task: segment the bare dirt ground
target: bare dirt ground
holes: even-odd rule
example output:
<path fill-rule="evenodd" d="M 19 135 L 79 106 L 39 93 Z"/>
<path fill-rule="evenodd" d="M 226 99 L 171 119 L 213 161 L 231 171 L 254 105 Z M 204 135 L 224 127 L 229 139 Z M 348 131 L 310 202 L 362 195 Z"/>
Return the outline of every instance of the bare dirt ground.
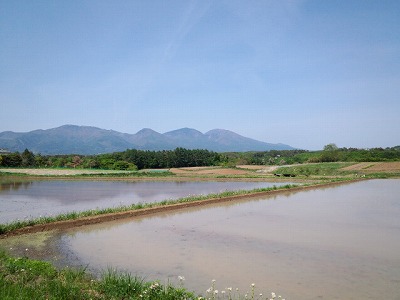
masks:
<path fill-rule="evenodd" d="M 173 168 L 169 170 L 176 175 L 186 175 L 190 176 L 203 175 L 217 175 L 215 176 L 222 175 L 249 175 L 253 176 L 260 175 L 268 173 L 271 173 L 276 170 L 279 166 L 252 165 L 237 165 L 236 168 L 209 167 L 197 167 L 177 168 Z"/>
<path fill-rule="evenodd" d="M 254 172 L 247 170 L 240 170 L 231 168 L 209 167 L 195 167 L 191 168 L 173 168 L 169 171 L 177 175 L 197 176 L 200 175 L 246 175 L 254 173 Z"/>
<path fill-rule="evenodd" d="M 256 176 L 258 171 L 264 168 L 264 166 L 240 166 L 240 168 L 205 167 L 175 168 L 165 169 L 165 171 L 169 171 L 177 176 L 169 177 L 147 177 L 133 177 L 138 180 L 146 180 L 150 179 L 157 180 L 176 180 L 185 179 L 190 180 L 194 178 L 203 178 L 208 177 L 212 179 L 219 176 Z M 91 175 L 102 174 L 122 174 L 128 171 L 100 170 L 76 169 L 24 169 L 17 168 L 13 169 L 0 169 L 0 172 L 6 173 L 23 174 L 34 176 L 55 176 L 59 177 L 68 176 Z M 150 170 L 142 170 L 145 171 L 152 171 Z M 113 178 L 118 180 L 118 177 Z M 260 175 L 266 175 L 265 174 L 258 174 Z"/>
<path fill-rule="evenodd" d="M 342 169 L 342 170 L 349 171 L 356 171 L 372 173 L 379 172 L 390 172 L 388 173 L 400 172 L 400 162 L 361 162 L 363 163 L 359 163 L 343 168 Z"/>
<path fill-rule="evenodd" d="M 265 169 L 265 166 L 239 166 L 236 168 L 208 167 L 193 167 L 177 168 L 165 169 L 165 171 L 169 171 L 176 175 L 181 176 L 190 176 L 213 175 L 255 175 L 255 171 Z M 70 176 L 79 175 L 86 174 L 84 175 L 109 174 L 118 174 L 128 172 L 126 171 L 102 170 L 74 169 L 38 169 L 9 168 L 5 169 L 0 169 L 0 172 L 14 173 L 18 173 L 30 175 L 47 176 Z"/>
<path fill-rule="evenodd" d="M 181 178 L 189 180 L 198 177 L 200 181 L 206 177 L 213 178 L 220 176 L 240 176 L 245 177 L 247 176 L 265 178 L 265 177 L 273 174 L 280 166 L 246 165 L 239 165 L 234 168 L 214 167 L 189 167 L 164 169 L 176 175 L 176 177 L 160 177 L 136 178 L 139 180 L 145 180 L 149 179 L 158 180 L 176 180 Z M 78 169 L 38 169 L 9 168 L 5 169 L 0 169 L 0 172 L 15 173 L 20 173 L 35 176 L 70 176 L 85 175 L 108 174 L 121 174 L 128 172 L 128 171 Z M 385 172 L 391 173 L 400 172 L 400 162 L 363 162 L 361 163 L 356 163 L 350 166 L 340 169 L 347 171 L 358 171 L 366 173 Z"/>

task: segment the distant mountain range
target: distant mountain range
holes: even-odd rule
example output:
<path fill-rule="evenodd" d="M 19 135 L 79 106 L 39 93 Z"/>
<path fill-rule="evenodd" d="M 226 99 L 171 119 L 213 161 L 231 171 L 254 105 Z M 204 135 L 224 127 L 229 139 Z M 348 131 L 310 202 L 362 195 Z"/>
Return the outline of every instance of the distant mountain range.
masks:
<path fill-rule="evenodd" d="M 84 155 L 116 152 L 123 151 L 127 149 L 150 150 L 170 150 L 180 147 L 188 149 L 205 149 L 218 152 L 234 152 L 257 151 L 280 150 L 289 150 L 294 148 L 288 145 L 282 144 L 273 144 L 259 141 L 245 137 L 228 130 L 216 129 L 209 131 L 204 134 L 197 130 L 188 128 L 184 128 L 168 132 L 162 134 L 147 128 L 141 130 L 135 134 L 130 134 L 88 126 L 62 125 L 64 126 L 46 130 L 38 130 L 22 133 L 7 131 L 0 133 L 0 149 L 6 149 L 12 152 L 18 151 L 21 152 L 27 149 L 35 153 L 48 154 L 52 155 L 59 154 L 80 154 Z"/>

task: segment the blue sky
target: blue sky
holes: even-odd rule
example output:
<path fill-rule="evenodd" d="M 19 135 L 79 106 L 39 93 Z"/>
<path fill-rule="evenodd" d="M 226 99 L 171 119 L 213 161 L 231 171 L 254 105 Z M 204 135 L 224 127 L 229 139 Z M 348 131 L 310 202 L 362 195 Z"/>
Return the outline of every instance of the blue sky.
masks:
<path fill-rule="evenodd" d="M 21 132 L 58 127 L 65 124 L 86 125 L 136 134 L 141 128 L 151 128 L 162 133 L 184 127 L 194 128 L 203 132 L 216 128 L 228 129 L 248 137 L 272 143 L 280 142 L 304 149 L 322 149 L 327 143 L 335 143 L 340 147 L 388 147 L 400 144 L 400 1 L 351 1 L 299 1 L 272 0 L 258 1 L 188 1 L 40 1 L 0 0 L 0 132 L 8 130 Z"/>

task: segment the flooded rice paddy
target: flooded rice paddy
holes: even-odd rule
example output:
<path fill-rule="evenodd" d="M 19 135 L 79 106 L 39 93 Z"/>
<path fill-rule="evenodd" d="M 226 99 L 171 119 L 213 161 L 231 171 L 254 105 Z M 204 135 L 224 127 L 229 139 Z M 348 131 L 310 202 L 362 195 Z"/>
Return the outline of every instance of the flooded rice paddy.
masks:
<path fill-rule="evenodd" d="M 186 278 L 185 287 L 204 294 L 212 279 L 216 279 L 219 290 L 229 287 L 238 288 L 243 292 L 249 289 L 250 283 L 255 283 L 259 291 L 264 293 L 272 291 L 278 292 L 289 299 L 400 299 L 400 180 L 373 180 L 321 189 L 293 193 L 187 209 L 179 212 L 168 212 L 152 216 L 91 226 L 66 232 L 60 236 L 61 248 L 73 258 L 95 270 L 105 269 L 110 266 L 131 272 L 147 279 L 174 280 L 180 275 Z"/>
<path fill-rule="evenodd" d="M 157 279 L 163 282 L 176 282 L 178 276 L 185 276 L 185 288 L 204 294 L 213 279 L 217 279 L 216 286 L 220 291 L 228 287 L 239 288 L 242 294 L 250 290 L 250 283 L 256 283 L 256 293 L 268 294 L 273 290 L 288 299 L 400 299 L 400 179 L 388 180 L 372 180 L 297 192 L 287 192 L 280 194 L 161 213 L 150 216 L 105 223 L 54 233 L 52 245 L 57 247 L 64 264 L 85 266 L 93 272 L 100 272 L 110 267 L 129 272 L 149 280 Z"/>
<path fill-rule="evenodd" d="M 267 182 L 143 182 L 121 181 L 79 181 L 47 180 L 45 181 L 25 181 L 0 183 L 0 223 L 5 223 L 20 219 L 20 220 L 36 218 L 42 216 L 50 216 L 73 211 L 80 211 L 141 203 L 157 202 L 169 199 L 175 199 L 192 195 L 198 195 L 245 189 L 248 190 L 265 187 L 278 186 L 287 183 Z"/>

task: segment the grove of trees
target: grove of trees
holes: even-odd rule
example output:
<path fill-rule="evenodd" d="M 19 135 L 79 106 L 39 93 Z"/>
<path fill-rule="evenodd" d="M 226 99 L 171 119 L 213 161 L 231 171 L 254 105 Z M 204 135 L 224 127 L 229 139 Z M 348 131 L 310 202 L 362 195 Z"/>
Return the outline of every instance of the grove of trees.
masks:
<path fill-rule="evenodd" d="M 62 168 L 64 167 L 77 168 L 108 169 L 119 170 L 132 170 L 154 168 L 190 167 L 201 166 L 211 166 L 220 164 L 220 154 L 206 150 L 190 150 L 182 148 L 176 148 L 175 150 L 161 151 L 146 151 L 133 149 L 120 152 L 105 154 L 82 156 L 84 155 L 63 155 L 43 156 L 39 154 L 34 154 L 27 149 L 22 153 L 17 152 L 13 153 L 0 155 L 0 167 L 39 167 Z"/>
<path fill-rule="evenodd" d="M 92 155 L 47 155 L 35 154 L 27 149 L 21 153 L 16 153 L 0 154 L 0 167 L 10 167 L 62 168 L 66 167 L 73 168 L 105 169 L 124 170 L 151 169 L 183 167 L 210 166 L 235 166 L 239 164 L 268 165 L 278 165 L 313 162 L 333 162 L 337 161 L 352 162 L 400 161 L 400 146 L 385 148 L 357 149 L 355 148 L 339 148 L 334 144 L 327 144 L 322 151 L 292 150 L 274 150 L 262 152 L 243 152 L 221 153 L 205 150 L 190 150 L 182 148 L 176 148 L 175 150 L 155 151 L 148 151 L 129 149 L 125 151 L 106 154 Z"/>

